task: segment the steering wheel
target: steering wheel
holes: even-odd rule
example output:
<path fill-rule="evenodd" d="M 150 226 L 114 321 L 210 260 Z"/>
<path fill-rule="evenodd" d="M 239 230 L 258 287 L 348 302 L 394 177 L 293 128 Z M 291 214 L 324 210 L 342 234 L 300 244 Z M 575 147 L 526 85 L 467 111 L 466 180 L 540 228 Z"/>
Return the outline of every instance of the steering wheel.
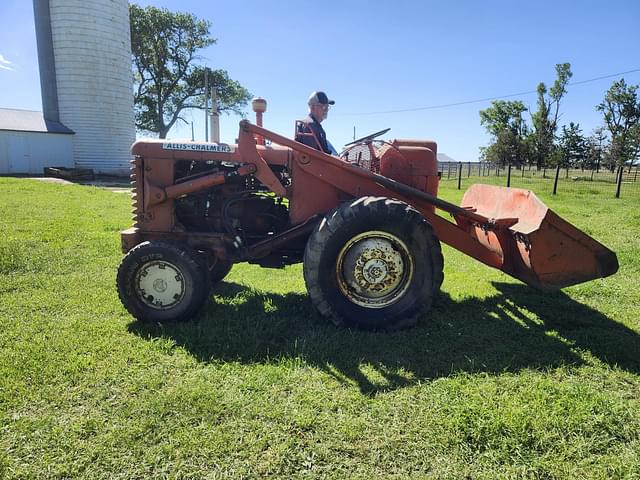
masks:
<path fill-rule="evenodd" d="M 361 143 L 367 143 L 371 141 L 377 137 L 382 135 L 386 133 L 390 130 L 390 128 L 386 128 L 386 129 L 376 132 L 364 137 L 362 137 L 344 145 L 346 147 L 356 144 Z"/>

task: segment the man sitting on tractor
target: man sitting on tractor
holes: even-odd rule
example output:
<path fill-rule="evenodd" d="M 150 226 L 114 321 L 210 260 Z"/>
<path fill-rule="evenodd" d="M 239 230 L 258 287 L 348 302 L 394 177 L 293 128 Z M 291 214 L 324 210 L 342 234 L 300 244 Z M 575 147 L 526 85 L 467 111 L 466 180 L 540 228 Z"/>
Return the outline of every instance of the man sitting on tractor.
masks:
<path fill-rule="evenodd" d="M 327 118 L 329 106 L 335 104 L 335 101 L 329 100 L 326 94 L 321 91 L 314 91 L 308 99 L 309 115 L 304 119 L 296 122 L 296 133 L 295 140 L 299 142 L 328 154 L 337 155 L 337 152 L 327 139 L 326 134 L 320 123 Z"/>

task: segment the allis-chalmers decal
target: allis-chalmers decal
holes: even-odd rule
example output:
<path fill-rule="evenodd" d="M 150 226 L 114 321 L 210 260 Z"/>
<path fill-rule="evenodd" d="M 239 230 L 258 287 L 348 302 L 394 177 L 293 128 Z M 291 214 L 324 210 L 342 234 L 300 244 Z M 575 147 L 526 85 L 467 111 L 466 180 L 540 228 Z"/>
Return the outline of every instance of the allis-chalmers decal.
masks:
<path fill-rule="evenodd" d="M 233 153 L 235 149 L 226 144 L 202 143 L 163 143 L 162 148 L 166 150 L 195 151 L 212 152 Z"/>

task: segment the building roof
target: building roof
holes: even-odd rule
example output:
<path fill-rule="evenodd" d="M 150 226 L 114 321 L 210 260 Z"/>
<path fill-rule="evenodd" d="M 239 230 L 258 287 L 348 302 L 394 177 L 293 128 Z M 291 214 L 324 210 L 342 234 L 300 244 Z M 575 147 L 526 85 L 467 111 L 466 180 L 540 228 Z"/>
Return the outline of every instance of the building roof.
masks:
<path fill-rule="evenodd" d="M 55 122 L 45 119 L 42 112 L 36 111 L 12 109 L 0 108 L 0 131 L 11 131 L 34 132 L 64 134 L 74 134 L 74 132 L 59 122 Z"/>

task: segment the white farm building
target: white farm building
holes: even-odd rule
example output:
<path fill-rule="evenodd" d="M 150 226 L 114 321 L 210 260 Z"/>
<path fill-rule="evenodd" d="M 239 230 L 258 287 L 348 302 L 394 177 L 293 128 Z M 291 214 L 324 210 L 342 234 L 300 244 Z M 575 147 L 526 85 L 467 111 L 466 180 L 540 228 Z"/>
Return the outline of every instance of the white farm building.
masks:
<path fill-rule="evenodd" d="M 9 174 L 36 173 L 42 174 L 45 167 L 74 167 L 73 154 L 73 131 L 58 122 L 46 121 L 43 116 L 42 112 L 10 109 L 0 109 L 0 173 Z"/>

